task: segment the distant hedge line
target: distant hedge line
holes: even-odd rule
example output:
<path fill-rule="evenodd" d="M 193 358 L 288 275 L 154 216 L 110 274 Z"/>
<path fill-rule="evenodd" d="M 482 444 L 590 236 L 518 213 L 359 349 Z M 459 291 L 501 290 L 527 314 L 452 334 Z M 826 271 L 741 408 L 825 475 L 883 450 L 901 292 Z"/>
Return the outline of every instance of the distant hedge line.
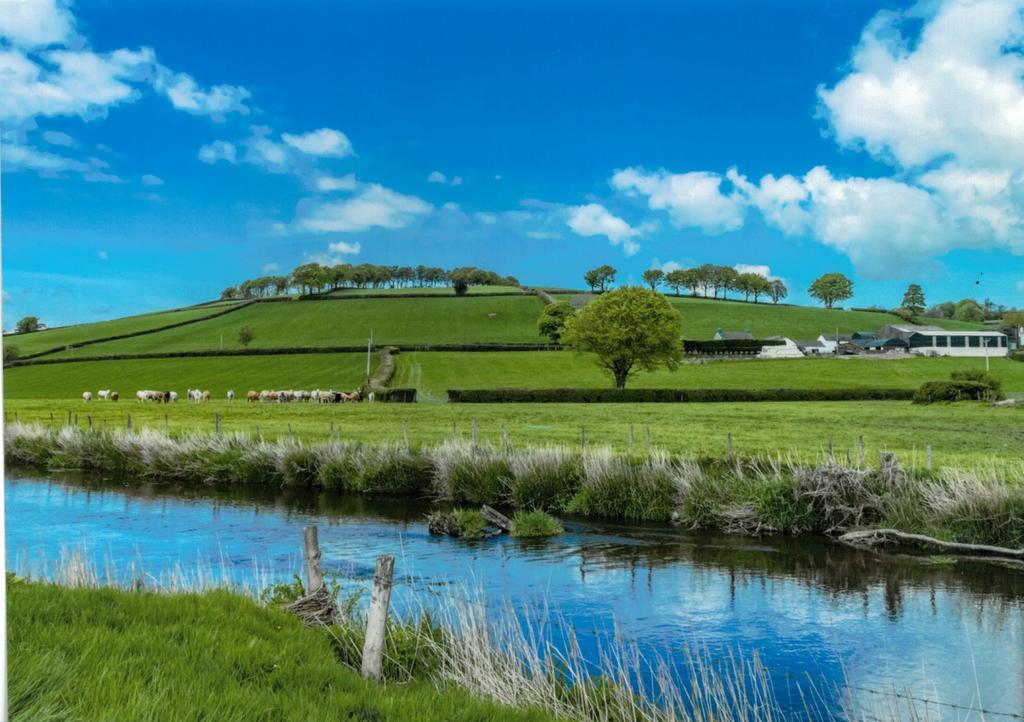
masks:
<path fill-rule="evenodd" d="M 600 389 L 558 388 L 552 389 L 477 389 L 471 390 L 451 389 L 446 392 L 450 403 L 579 403 L 650 402 L 671 403 L 804 401 L 912 400 L 915 390 L 870 388 L 842 389 L 631 389 L 622 390 L 605 388 Z"/>
<path fill-rule="evenodd" d="M 414 388 L 385 388 L 381 389 L 375 388 L 371 390 L 373 391 L 375 401 L 394 403 L 415 403 L 417 400 L 417 390 Z"/>
<path fill-rule="evenodd" d="M 254 303 L 250 301 L 230 306 L 225 309 L 212 314 L 154 328 L 123 334 L 88 340 L 72 344 L 66 344 L 21 357 L 24 360 L 29 360 L 65 350 L 69 345 L 78 348 L 103 342 L 112 341 L 141 336 L 161 331 L 177 328 L 196 323 L 213 319 L 239 310 Z"/>

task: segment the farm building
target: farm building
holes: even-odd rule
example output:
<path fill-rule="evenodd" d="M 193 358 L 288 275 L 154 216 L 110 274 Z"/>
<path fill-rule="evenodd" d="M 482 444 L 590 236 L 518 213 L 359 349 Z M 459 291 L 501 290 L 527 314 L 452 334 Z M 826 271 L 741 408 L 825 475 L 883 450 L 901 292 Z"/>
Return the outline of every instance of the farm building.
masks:
<path fill-rule="evenodd" d="M 804 354 L 800 349 L 795 341 L 782 336 L 772 336 L 767 340 L 780 341 L 783 343 L 776 345 L 764 345 L 758 355 L 758 358 L 767 359 L 802 358 Z"/>
<path fill-rule="evenodd" d="M 821 334 L 817 339 L 823 349 L 821 353 L 835 354 L 837 350 L 837 346 L 851 341 L 851 335 L 847 334 Z"/>
<path fill-rule="evenodd" d="M 1008 352 L 1008 339 L 1005 334 L 995 331 L 970 331 L 950 330 L 935 326 L 923 326 L 907 324 L 885 326 L 880 331 L 877 338 L 871 341 L 872 344 L 885 344 L 880 348 L 892 348 L 901 347 L 912 353 L 922 355 L 962 356 L 1006 356 Z"/>
<path fill-rule="evenodd" d="M 794 343 L 803 354 L 808 356 L 815 355 L 822 355 L 827 353 L 825 346 L 821 341 L 816 339 L 810 340 L 804 340 L 795 340 Z"/>

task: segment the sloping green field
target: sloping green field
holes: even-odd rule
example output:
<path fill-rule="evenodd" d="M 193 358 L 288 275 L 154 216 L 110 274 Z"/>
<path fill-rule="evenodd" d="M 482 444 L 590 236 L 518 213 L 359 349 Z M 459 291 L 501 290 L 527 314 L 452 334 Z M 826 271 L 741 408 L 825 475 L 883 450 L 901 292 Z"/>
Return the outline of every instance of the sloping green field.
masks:
<path fill-rule="evenodd" d="M 895 360 L 849 357 L 815 359 L 718 361 L 699 364 L 684 364 L 674 372 L 662 369 L 651 373 L 640 372 L 628 385 L 635 388 L 742 388 L 753 389 L 776 388 L 916 388 L 926 381 L 948 378 L 953 371 L 971 369 L 985 370 L 984 360 L 973 358 L 912 358 Z M 405 352 L 398 357 L 398 369 L 392 386 L 418 388 L 421 401 L 446 400 L 446 389 L 517 388 L 607 388 L 612 386 L 610 377 L 598 367 L 591 356 L 562 351 L 544 352 Z M 990 360 L 992 374 L 1003 381 L 1005 391 L 1024 393 L 1024 363 L 999 358 Z"/>
<path fill-rule="evenodd" d="M 496 342 L 544 342 L 535 327 L 543 303 L 535 296 L 501 296 L 497 297 L 461 297 L 330 300 L 320 301 L 291 301 L 255 304 L 232 314 L 178 329 L 90 346 L 89 355 L 121 354 L 220 349 L 237 349 L 242 348 L 237 339 L 239 328 L 249 325 L 256 334 L 250 348 L 267 348 L 329 346 L 358 346 L 366 343 L 372 330 L 376 344 L 401 344 Z"/>
<path fill-rule="evenodd" d="M 75 344 L 94 339 L 142 331 L 209 316 L 222 311 L 231 304 L 212 304 L 192 308 L 133 316 L 107 321 L 54 328 L 32 333 L 3 336 L 4 345 L 16 346 L 21 356 L 37 353 L 51 348 Z M 77 353 L 83 354 L 84 350 Z"/>
<path fill-rule="evenodd" d="M 136 359 L 112 361 L 88 361 L 58 364 L 45 364 L 4 369 L 4 392 L 7 399 L 80 399 L 84 390 L 95 394 L 100 389 L 118 390 L 122 401 L 135 402 L 134 392 L 139 389 L 176 390 L 184 399 L 186 388 L 208 389 L 215 398 L 223 398 L 229 388 L 242 398 L 247 390 L 332 388 L 349 391 L 363 384 L 366 374 L 366 354 L 352 353 L 229 357 Z"/>

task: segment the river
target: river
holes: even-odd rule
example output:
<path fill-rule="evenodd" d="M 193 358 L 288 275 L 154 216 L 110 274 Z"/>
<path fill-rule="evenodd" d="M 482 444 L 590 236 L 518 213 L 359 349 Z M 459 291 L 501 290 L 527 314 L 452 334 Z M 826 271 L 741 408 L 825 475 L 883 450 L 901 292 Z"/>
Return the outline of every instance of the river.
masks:
<path fill-rule="evenodd" d="M 475 542 L 430 536 L 422 519 L 429 506 L 419 500 L 364 497 L 289 489 L 222 489 L 125 484 L 90 477 L 9 471 L 5 480 L 8 569 L 38 572 L 68 549 L 85 549 L 98 565 L 127 574 L 132 565 L 157 578 L 176 568 L 226 570 L 236 581 L 286 577 L 301 570 L 301 527 L 318 524 L 325 572 L 346 590 L 369 584 L 376 554 L 396 555 L 396 613 L 464 594 L 480 595 L 496 609 L 546 606 L 575 631 L 588 654 L 614 629 L 646 652 L 676 657 L 697 642 L 714 657 L 758 655 L 766 667 L 779 704 L 796 717 L 804 707 L 798 687 L 825 690 L 826 705 L 836 708 L 841 692 L 868 703 L 892 692 L 1013 714 L 986 716 L 991 722 L 1019 719 L 1024 710 L 1024 572 L 994 565 L 878 556 L 842 547 L 822 539 L 742 538 L 649 525 L 567 519 L 567 533 L 551 540 L 531 541 L 500 537 Z M 928 704 L 934 719 L 973 718 L 971 712 Z"/>

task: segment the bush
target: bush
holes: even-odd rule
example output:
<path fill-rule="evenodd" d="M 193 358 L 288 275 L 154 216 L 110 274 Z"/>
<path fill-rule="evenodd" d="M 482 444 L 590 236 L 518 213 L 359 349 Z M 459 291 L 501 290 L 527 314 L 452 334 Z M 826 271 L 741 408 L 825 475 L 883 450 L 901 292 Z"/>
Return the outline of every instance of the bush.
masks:
<path fill-rule="evenodd" d="M 914 395 L 914 391 L 907 389 L 877 389 L 867 388 L 845 389 L 609 389 L 564 389 L 477 389 L 469 390 L 451 389 L 447 392 L 449 402 L 474 403 L 567 403 L 658 402 L 667 403 L 690 402 L 752 402 L 797 401 L 896 400 L 910 400 Z"/>
<path fill-rule="evenodd" d="M 427 526 L 431 534 L 446 535 L 471 539 L 484 537 L 486 533 L 487 521 L 481 511 L 477 510 L 456 508 L 450 511 L 433 511 L 427 515 Z"/>
<path fill-rule="evenodd" d="M 564 532 L 564 529 L 557 519 L 543 511 L 538 510 L 529 512 L 523 511 L 516 512 L 513 517 L 511 535 L 514 537 L 527 538 L 556 536 Z"/>
<path fill-rule="evenodd" d="M 1024 350 L 1017 350 L 1010 353 L 1009 356 L 1010 359 L 1015 361 L 1024 362 Z"/>
<path fill-rule="evenodd" d="M 404 403 L 415 403 L 417 399 L 417 389 L 413 388 L 386 388 L 384 389 L 373 389 L 375 400 L 379 402 Z"/>
<path fill-rule="evenodd" d="M 1000 381 L 979 370 L 953 371 L 950 380 L 925 382 L 914 394 L 913 399 L 914 404 L 929 404 L 939 402 L 952 402 L 966 400 L 998 400 L 1004 398 Z"/>

